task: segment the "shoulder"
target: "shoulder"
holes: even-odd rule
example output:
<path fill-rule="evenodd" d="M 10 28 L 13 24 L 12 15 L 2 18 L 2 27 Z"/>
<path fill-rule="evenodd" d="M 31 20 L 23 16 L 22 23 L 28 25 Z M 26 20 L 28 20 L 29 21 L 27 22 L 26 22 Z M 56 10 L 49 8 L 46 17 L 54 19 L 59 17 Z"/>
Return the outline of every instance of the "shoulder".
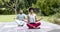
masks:
<path fill-rule="evenodd" d="M 19 15 L 21 14 L 17 14 L 17 17 L 21 16 Z"/>
<path fill-rule="evenodd" d="M 23 15 L 27 15 L 25 14 L 23 13 Z"/>
<path fill-rule="evenodd" d="M 36 16 L 36 14 L 33 15 Z"/>
<path fill-rule="evenodd" d="M 26 15 L 29 16 L 30 16 L 30 14 Z"/>

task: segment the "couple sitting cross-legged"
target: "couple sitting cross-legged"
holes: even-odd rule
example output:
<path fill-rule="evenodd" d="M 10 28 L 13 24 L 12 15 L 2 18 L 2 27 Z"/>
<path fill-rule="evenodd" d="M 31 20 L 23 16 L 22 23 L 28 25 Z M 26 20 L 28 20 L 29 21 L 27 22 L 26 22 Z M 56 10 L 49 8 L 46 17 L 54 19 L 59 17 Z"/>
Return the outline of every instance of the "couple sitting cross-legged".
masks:
<path fill-rule="evenodd" d="M 23 10 L 20 10 L 20 14 L 18 14 L 16 18 L 16 22 L 18 25 L 19 26 L 24 26 L 26 24 L 28 28 L 29 26 L 29 29 L 39 29 L 41 27 L 38 27 L 42 24 L 39 22 L 41 20 L 37 20 L 36 15 L 34 12 L 34 8 L 29 8 L 29 14 L 26 16 L 23 12 Z"/>

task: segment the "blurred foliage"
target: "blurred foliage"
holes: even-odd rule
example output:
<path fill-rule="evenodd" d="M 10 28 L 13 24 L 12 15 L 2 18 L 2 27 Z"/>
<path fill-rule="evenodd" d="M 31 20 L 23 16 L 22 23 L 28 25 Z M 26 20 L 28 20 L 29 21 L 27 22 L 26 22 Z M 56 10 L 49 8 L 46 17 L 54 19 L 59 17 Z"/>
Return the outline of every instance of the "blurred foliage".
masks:
<path fill-rule="evenodd" d="M 32 7 L 36 7 L 40 9 L 43 15 L 47 16 L 50 15 L 55 14 L 55 13 L 60 11 L 60 0 L 38 0 L 36 4 L 32 4 Z"/>
<path fill-rule="evenodd" d="M 57 13 L 53 16 L 55 16 L 55 20 L 54 18 L 55 23 L 60 25 L 60 13 Z"/>
<path fill-rule="evenodd" d="M 30 7 L 37 8 L 39 8 L 34 10 L 36 10 L 36 14 L 47 16 L 52 15 L 56 13 L 60 13 L 60 0 L 0 0 L 0 14 L 13 14 L 18 13 L 20 9 L 23 9 L 25 11 L 23 12 L 27 14 L 28 12 L 28 10 L 26 10 Z M 39 10 L 38 11 L 38 9 L 39 9 Z"/>
<path fill-rule="evenodd" d="M 20 9 L 26 10 L 26 9 L 32 6 L 32 2 L 34 5 L 36 2 L 36 0 L 0 0 L 0 14 L 14 14 L 15 12 L 15 14 L 19 12 Z M 2 9 L 5 8 L 4 10 Z M 24 12 L 27 13 L 26 11 Z"/>

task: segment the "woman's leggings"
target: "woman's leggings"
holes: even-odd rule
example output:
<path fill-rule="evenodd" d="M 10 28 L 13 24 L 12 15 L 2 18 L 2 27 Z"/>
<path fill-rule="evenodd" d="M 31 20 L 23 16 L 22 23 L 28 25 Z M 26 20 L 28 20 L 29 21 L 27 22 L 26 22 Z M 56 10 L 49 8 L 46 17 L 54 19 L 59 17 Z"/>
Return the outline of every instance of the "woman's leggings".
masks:
<path fill-rule="evenodd" d="M 26 25 L 30 28 L 35 28 L 33 26 L 37 27 L 41 25 L 41 23 L 39 22 L 37 23 L 29 23 Z"/>

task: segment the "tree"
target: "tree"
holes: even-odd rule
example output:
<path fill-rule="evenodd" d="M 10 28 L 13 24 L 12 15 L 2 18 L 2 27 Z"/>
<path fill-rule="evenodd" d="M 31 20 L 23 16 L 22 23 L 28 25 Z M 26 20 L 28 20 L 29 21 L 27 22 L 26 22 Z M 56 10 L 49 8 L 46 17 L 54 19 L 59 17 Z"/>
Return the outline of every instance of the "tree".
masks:
<path fill-rule="evenodd" d="M 20 0 L 4 0 L 2 1 L 6 4 L 4 5 L 10 8 L 14 11 L 15 11 L 15 14 L 17 14 L 17 8 L 20 3 L 18 1 Z"/>
<path fill-rule="evenodd" d="M 3 8 L 9 8 L 10 10 L 15 11 L 15 14 L 17 14 L 17 10 L 21 8 L 21 7 L 24 2 L 23 0 L 0 0 L 0 7 Z"/>
<path fill-rule="evenodd" d="M 37 3 L 32 5 L 32 7 L 36 7 L 40 9 L 41 9 L 42 14 L 46 16 L 54 14 L 58 11 L 60 11 L 59 7 L 60 9 L 60 0 L 38 0 Z"/>

